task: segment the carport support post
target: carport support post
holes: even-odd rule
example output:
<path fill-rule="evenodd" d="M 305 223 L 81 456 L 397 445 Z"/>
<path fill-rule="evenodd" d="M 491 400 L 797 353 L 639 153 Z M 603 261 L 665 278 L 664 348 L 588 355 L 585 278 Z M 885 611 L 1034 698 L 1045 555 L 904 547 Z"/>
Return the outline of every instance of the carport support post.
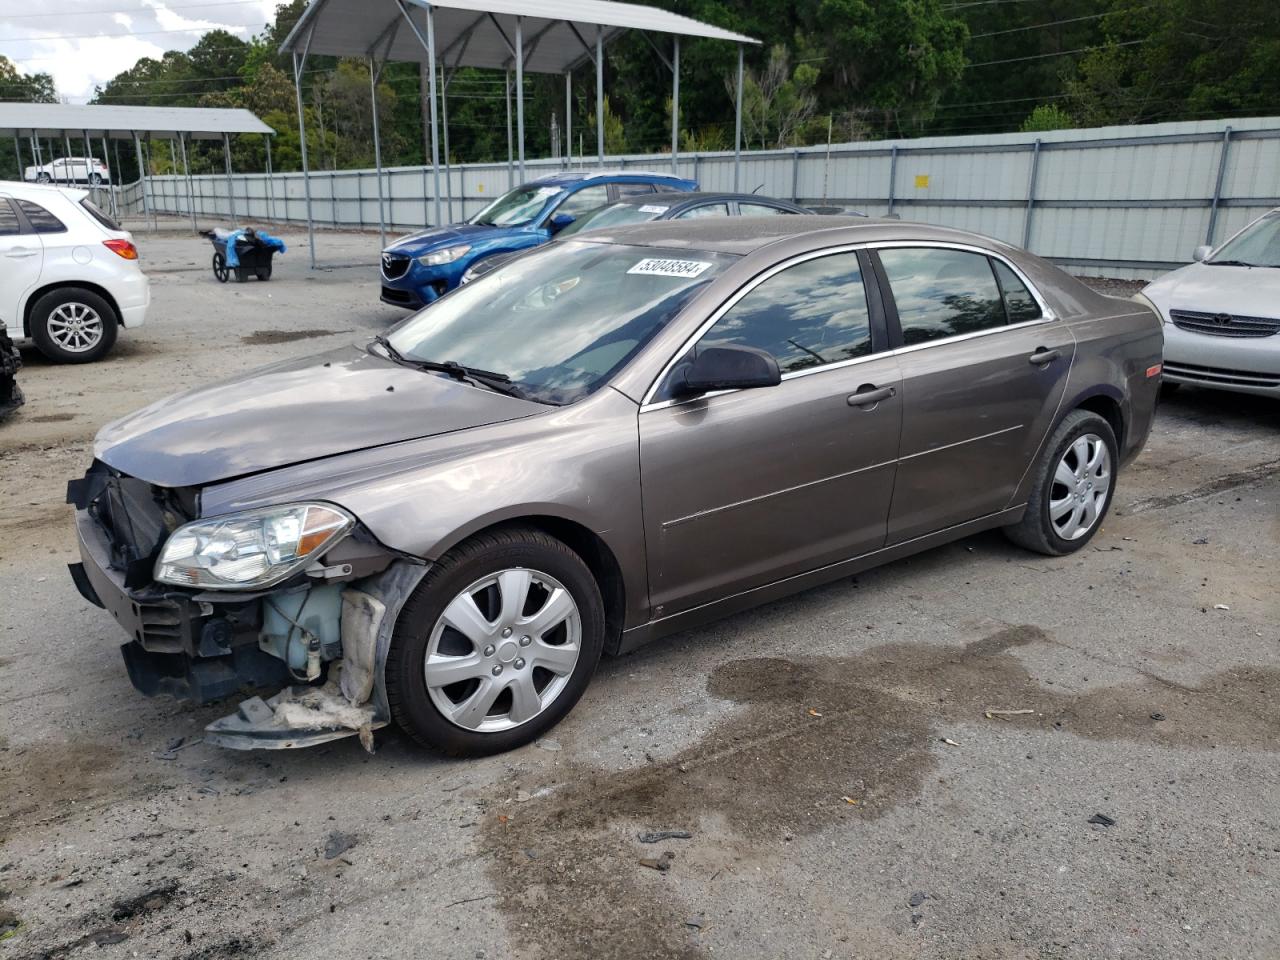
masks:
<path fill-rule="evenodd" d="M 514 153 L 512 125 L 511 96 L 511 72 L 509 67 L 506 72 L 506 85 L 505 89 L 506 109 L 506 126 L 508 149 L 508 190 L 512 189 L 514 185 Z"/>
<path fill-rule="evenodd" d="M 264 138 L 266 153 L 266 172 L 267 176 L 266 181 L 268 193 L 269 207 L 269 216 L 270 220 L 275 221 L 274 191 L 271 149 L 271 135 L 264 133 Z"/>
<path fill-rule="evenodd" d="M 179 131 L 179 140 L 187 191 L 187 197 L 193 232 L 198 231 L 196 213 L 194 207 L 194 193 L 192 184 L 187 151 L 185 144 L 185 135 Z"/>
<path fill-rule="evenodd" d="M 673 80 L 672 113 L 671 142 L 671 162 L 673 175 L 678 175 L 678 147 L 680 72 L 680 37 L 675 35 L 674 39 L 672 64 Z"/>
<path fill-rule="evenodd" d="M 64 159 L 64 169 L 66 173 L 67 183 L 68 187 L 74 185 L 74 168 L 70 161 L 71 159 L 71 148 L 69 136 L 66 130 L 63 130 L 64 144 L 65 148 Z M 88 171 L 86 167 L 86 182 L 88 178 Z"/>
<path fill-rule="evenodd" d="M 311 270 L 316 268 L 316 256 L 311 192 L 310 187 L 305 120 L 301 89 L 301 68 L 310 45 L 311 33 L 309 32 L 301 64 L 299 55 L 295 50 L 292 55 L 295 80 L 295 90 L 300 139 L 300 154 L 304 184 L 304 189 Z"/>
<path fill-rule="evenodd" d="M 571 77 L 571 71 L 566 71 L 565 76 L 565 141 L 566 145 L 564 166 L 567 171 L 572 168 L 572 128 L 571 124 L 572 110 Z"/>
<path fill-rule="evenodd" d="M 114 171 L 118 169 L 117 167 L 112 167 L 108 177 L 108 193 L 110 210 L 114 216 L 118 217 L 115 180 L 117 175 Z M 102 146 L 104 157 L 104 161 L 109 163 L 111 159 L 106 132 L 104 131 L 102 139 Z"/>
<path fill-rule="evenodd" d="M 447 102 L 449 79 L 445 72 L 445 65 L 441 64 L 440 68 L 441 108 L 441 119 L 443 135 L 443 145 L 448 223 L 454 223 L 452 187 L 452 180 Z"/>
<path fill-rule="evenodd" d="M 15 132 L 14 137 L 14 145 L 16 165 L 16 169 L 15 180 L 20 181 L 24 180 L 24 173 L 21 158 L 19 135 Z"/>
<path fill-rule="evenodd" d="M 376 93 L 378 74 L 374 66 L 374 61 L 370 57 L 369 62 L 373 137 L 377 183 L 378 213 L 381 246 L 385 248 L 385 225 L 383 197 L 382 168 L 377 97 Z"/>
<path fill-rule="evenodd" d="M 1032 147 L 1027 196 L 1023 227 L 1022 248 L 1028 251 L 1031 233 L 1033 212 L 1037 181 L 1040 152 L 1042 142 L 1040 138 L 1036 138 Z"/>
<path fill-rule="evenodd" d="M 228 195 L 231 219 L 234 226 L 237 217 L 234 197 L 232 173 L 232 165 L 229 134 L 225 133 L 223 135 L 224 155 L 226 178 L 228 189 Z"/>
<path fill-rule="evenodd" d="M 595 59 L 596 73 L 597 148 L 598 167 L 604 168 L 605 141 L 604 120 L 605 116 L 604 105 L 603 50 L 603 27 L 597 24 L 596 39 L 596 55 Z"/>
<path fill-rule="evenodd" d="M 118 197 L 116 214 L 119 218 L 123 212 L 124 197 L 122 191 L 122 184 L 120 180 L 122 176 L 122 171 L 119 154 L 119 137 L 113 139 L 112 145 L 114 154 L 114 170 L 117 172 L 113 178 L 114 191 Z"/>
<path fill-rule="evenodd" d="M 523 17 L 517 16 L 515 28 L 516 63 L 516 90 L 518 154 L 520 179 L 522 183 L 525 178 L 525 140 L 524 117 L 523 76 L 524 49 L 523 42 Z"/>
<path fill-rule="evenodd" d="M 437 131 L 437 98 L 434 20 L 434 7 L 426 5 L 426 37 L 412 19 L 404 0 L 396 0 L 402 14 L 422 46 L 426 50 L 428 58 L 429 106 L 431 157 L 433 172 L 433 200 L 435 225 L 439 226 L 441 221 L 439 159 L 439 145 Z"/>
<path fill-rule="evenodd" d="M 1228 125 L 1224 131 L 1219 157 L 1219 162 L 1214 193 L 1211 203 L 1210 214 L 1205 241 L 1206 245 L 1212 245 L 1216 226 L 1218 212 L 1227 165 L 1232 128 Z"/>
<path fill-rule="evenodd" d="M 744 46 L 739 42 L 738 51 L 736 95 L 735 132 L 734 167 L 733 183 L 735 192 L 740 191 L 740 167 L 742 128 L 742 112 L 744 77 Z"/>
<path fill-rule="evenodd" d="M 130 131 L 134 141 L 140 184 L 140 195 L 144 224 L 148 213 L 149 206 L 147 194 L 147 186 L 146 167 L 144 163 L 143 154 L 140 140 L 135 131 Z"/>
<path fill-rule="evenodd" d="M 86 179 L 90 186 L 93 202 L 97 203 L 97 188 L 93 186 L 91 179 L 94 171 L 92 164 L 92 150 L 90 140 L 88 136 L 87 130 L 82 129 L 82 136 L 85 148 L 86 156 Z"/>

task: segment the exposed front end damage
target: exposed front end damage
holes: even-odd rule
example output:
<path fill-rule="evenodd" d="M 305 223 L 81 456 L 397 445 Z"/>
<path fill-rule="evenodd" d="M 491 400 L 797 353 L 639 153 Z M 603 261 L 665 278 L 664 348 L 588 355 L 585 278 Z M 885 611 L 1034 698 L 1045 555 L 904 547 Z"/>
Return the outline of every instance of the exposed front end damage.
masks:
<path fill-rule="evenodd" d="M 390 722 L 380 671 L 398 613 L 428 569 L 422 561 L 386 549 L 359 526 L 299 572 L 271 588 L 245 592 L 176 587 L 153 580 L 154 562 L 169 535 L 198 515 L 196 491 L 154 486 L 97 462 L 83 479 L 69 483 L 68 502 L 75 506 L 81 561 L 69 566 L 72 577 L 84 598 L 112 613 L 130 637 L 120 648 L 132 684 L 145 695 L 166 694 L 202 705 L 257 688 L 286 688 L 268 699 L 256 695 L 242 702 L 236 712 L 207 726 L 207 741 L 234 749 L 277 749 L 306 746 L 355 735 L 371 750 L 372 731 Z"/>

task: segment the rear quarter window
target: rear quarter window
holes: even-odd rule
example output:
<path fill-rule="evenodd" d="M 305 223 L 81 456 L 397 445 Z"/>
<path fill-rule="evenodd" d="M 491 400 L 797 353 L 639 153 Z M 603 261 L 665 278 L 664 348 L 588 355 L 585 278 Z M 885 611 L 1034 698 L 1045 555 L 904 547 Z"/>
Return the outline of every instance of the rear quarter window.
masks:
<path fill-rule="evenodd" d="M 80 205 L 88 212 L 90 216 L 107 229 L 113 231 L 119 232 L 123 229 L 120 224 L 103 211 L 87 197 L 80 201 Z"/>
<path fill-rule="evenodd" d="M 18 235 L 21 231 L 21 224 L 15 211 L 6 198 L 0 197 L 0 236 Z"/>
<path fill-rule="evenodd" d="M 42 206 L 33 202 L 24 200 L 17 200 L 18 205 L 34 232 L 41 234 L 46 234 L 66 232 L 67 228 L 61 220 Z"/>

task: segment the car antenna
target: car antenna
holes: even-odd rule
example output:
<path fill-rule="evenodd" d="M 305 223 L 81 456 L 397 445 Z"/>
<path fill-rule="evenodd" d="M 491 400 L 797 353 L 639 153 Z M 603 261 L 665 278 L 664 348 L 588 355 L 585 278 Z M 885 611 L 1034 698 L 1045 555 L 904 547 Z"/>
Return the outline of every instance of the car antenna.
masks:
<path fill-rule="evenodd" d="M 752 195 L 756 195 L 765 185 L 763 181 L 752 191 Z"/>

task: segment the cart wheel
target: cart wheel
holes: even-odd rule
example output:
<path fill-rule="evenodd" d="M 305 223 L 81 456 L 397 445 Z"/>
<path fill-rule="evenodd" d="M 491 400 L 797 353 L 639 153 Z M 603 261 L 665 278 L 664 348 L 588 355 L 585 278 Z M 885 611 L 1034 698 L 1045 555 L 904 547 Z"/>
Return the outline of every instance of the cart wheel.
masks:
<path fill-rule="evenodd" d="M 257 278 L 261 281 L 266 281 L 270 279 L 272 270 L 269 266 L 265 268 L 259 268 L 256 272 Z"/>
<path fill-rule="evenodd" d="M 229 277 L 229 270 L 226 264 L 223 254 L 215 252 L 212 259 L 213 273 L 218 282 L 225 283 Z"/>

